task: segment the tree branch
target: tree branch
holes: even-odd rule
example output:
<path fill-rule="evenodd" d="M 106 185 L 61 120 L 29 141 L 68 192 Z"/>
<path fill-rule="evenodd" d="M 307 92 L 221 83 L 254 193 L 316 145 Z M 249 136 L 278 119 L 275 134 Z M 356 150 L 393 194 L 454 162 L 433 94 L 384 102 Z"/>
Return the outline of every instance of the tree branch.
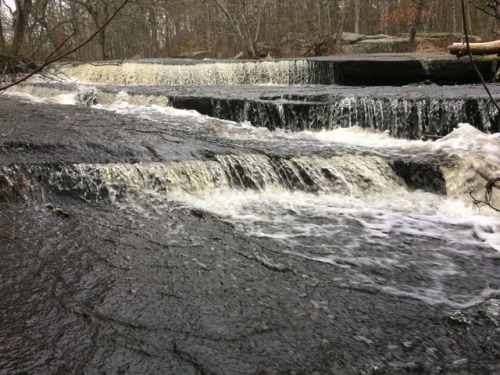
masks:
<path fill-rule="evenodd" d="M 20 79 L 12 83 L 2 87 L 0 87 L 0 92 L 2 92 L 9 88 L 14 86 L 20 83 L 25 81 L 34 75 L 40 72 L 48 66 L 66 57 L 75 52 L 89 43 L 101 32 L 104 30 L 115 17 L 125 6 L 130 0 L 124 0 L 123 2 L 103 24 L 88 38 L 83 42 L 75 47 L 69 50 L 58 55 L 58 53 L 64 46 L 74 35 L 74 34 L 70 36 L 63 41 L 60 46 L 55 49 L 45 60 L 43 64 L 39 66 L 34 69 L 28 74 Z"/>
<path fill-rule="evenodd" d="M 488 95 L 491 101 L 494 105 L 500 114 L 500 107 L 493 97 L 485 81 L 475 63 L 473 57 L 472 53 L 470 49 L 470 44 L 468 32 L 468 27 L 467 23 L 466 10 L 465 0 L 461 0 L 462 12 L 463 29 L 467 48 L 467 52 L 471 63 L 484 88 Z"/>
<path fill-rule="evenodd" d="M 472 193 L 469 193 L 473 201 L 473 204 L 477 206 L 480 204 L 483 204 L 500 213 L 500 209 L 496 208 L 491 201 L 492 200 L 493 188 L 500 189 L 500 177 L 494 177 L 483 168 L 475 168 L 476 173 L 477 173 L 486 180 L 488 181 L 485 186 L 484 200 L 481 200 L 474 197 Z"/>
<path fill-rule="evenodd" d="M 490 13 L 489 11 L 478 5 L 475 1 L 471 0 L 470 1 L 470 3 L 476 8 L 480 11 L 488 15 L 496 18 L 497 17 L 494 13 Z"/>
<path fill-rule="evenodd" d="M 229 21 L 233 24 L 233 26 L 240 36 L 241 37 L 243 37 L 243 34 L 240 27 L 239 27 L 237 22 L 234 18 L 229 12 L 225 6 L 219 1 L 221 0 L 214 0 L 218 6 L 224 14 Z"/>

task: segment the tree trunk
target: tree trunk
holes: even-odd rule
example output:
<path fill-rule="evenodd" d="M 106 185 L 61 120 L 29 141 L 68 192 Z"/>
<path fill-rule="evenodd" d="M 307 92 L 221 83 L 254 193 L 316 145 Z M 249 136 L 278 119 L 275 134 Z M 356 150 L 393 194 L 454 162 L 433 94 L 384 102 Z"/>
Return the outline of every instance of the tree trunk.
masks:
<path fill-rule="evenodd" d="M 492 32 L 493 35 L 498 35 L 498 34 L 500 30 L 500 2 L 498 1 L 494 1 L 496 2 L 492 2 L 489 4 L 493 11 L 495 16 L 494 18 L 495 20 Z"/>
<path fill-rule="evenodd" d="M 4 34 L 3 30 L 3 26 L 1 16 L 0 18 L 0 49 L 1 51 L 5 51 L 5 46 L 6 46 Z M 0 11 L 2 11 L 1 8 L 1 3 L 0 6 Z"/>
<path fill-rule="evenodd" d="M 15 0 L 16 6 L 14 25 L 14 33 L 10 50 L 9 54 L 14 57 L 18 56 L 24 41 L 30 13 L 32 8 L 32 0 Z"/>
<path fill-rule="evenodd" d="M 100 32 L 97 39 L 100 45 L 102 59 L 105 60 L 109 59 L 109 56 L 107 52 L 106 39 L 106 33 L 104 29 L 102 32 Z"/>
<path fill-rule="evenodd" d="M 354 32 L 359 34 L 360 32 L 360 13 L 361 9 L 360 4 L 360 0 L 354 0 L 355 12 L 355 23 Z"/>
<path fill-rule="evenodd" d="M 158 55 L 159 48 L 158 47 L 158 24 L 156 12 L 154 7 L 150 7 L 152 8 L 149 11 L 149 16 L 148 21 L 150 28 L 151 32 L 150 37 L 151 38 L 150 43 L 150 48 L 149 55 L 152 55 L 153 57 Z"/>
<path fill-rule="evenodd" d="M 340 6 L 339 4 L 340 11 L 339 24 L 338 22 L 335 38 L 335 42 L 336 48 L 340 50 L 341 47 L 342 37 L 343 32 L 344 28 L 346 13 L 346 4 L 347 6 L 346 0 L 340 0 Z"/>
<path fill-rule="evenodd" d="M 414 50 L 416 46 L 415 47 L 415 42 L 417 31 L 421 23 L 423 10 L 425 4 L 425 0 L 419 0 L 417 4 L 417 6 L 416 11 L 411 23 L 410 30 L 409 42 L 410 50 Z"/>
<path fill-rule="evenodd" d="M 383 1 L 381 5 L 380 24 L 380 33 L 384 34 L 388 34 L 389 30 L 388 23 L 384 16 L 386 16 L 389 12 L 389 4 L 387 1 Z"/>
<path fill-rule="evenodd" d="M 98 43 L 99 41 L 101 51 L 102 59 L 104 60 L 108 60 L 109 58 L 108 50 L 107 45 L 107 29 L 105 28 L 104 27 L 97 37 Z M 96 27 L 100 27 L 103 21 L 99 20 L 102 19 L 107 19 L 109 15 L 109 12 L 107 3 L 106 2 L 103 11 L 103 15 L 99 16 L 97 12 L 94 17 L 95 17 L 95 21 Z"/>
<path fill-rule="evenodd" d="M 457 33 L 458 32 L 457 23 L 457 8 L 455 0 L 454 2 L 453 0 L 451 4 L 452 8 L 452 31 L 453 33 Z"/>

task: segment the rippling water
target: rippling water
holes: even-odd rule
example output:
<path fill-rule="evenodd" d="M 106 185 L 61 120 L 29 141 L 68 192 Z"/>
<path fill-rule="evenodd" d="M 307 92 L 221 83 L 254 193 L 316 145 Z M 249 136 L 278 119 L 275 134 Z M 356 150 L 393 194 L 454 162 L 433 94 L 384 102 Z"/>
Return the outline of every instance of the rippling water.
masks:
<path fill-rule="evenodd" d="M 121 113 L 141 116 L 157 121 L 164 119 L 186 126 L 210 130 L 223 137 L 239 137 L 247 140 L 275 144 L 284 144 L 299 154 L 303 148 L 322 150 L 340 145 L 355 153 L 371 151 L 379 155 L 409 155 L 416 160 L 445 155 L 456 159 L 458 165 L 445 169 L 448 196 L 409 190 L 394 176 L 385 176 L 372 165 L 366 164 L 368 158 L 351 159 L 347 154 L 332 163 L 338 166 L 346 162 L 358 171 L 365 169 L 364 176 L 371 179 L 365 188 L 359 179 L 348 179 L 340 191 L 330 194 L 324 192 L 308 193 L 293 191 L 269 183 L 258 191 L 209 188 L 188 195 L 179 185 L 171 198 L 189 206 L 212 212 L 234 224 L 242 235 L 268 238 L 283 243 L 289 256 L 332 265 L 332 272 L 340 268 L 344 270 L 338 282 L 421 300 L 431 304 L 443 303 L 456 308 L 464 308 L 481 302 L 497 293 L 497 272 L 493 269 L 485 272 L 479 259 L 492 248 L 500 251 L 500 215 L 486 207 L 474 207 L 467 193 L 471 191 L 480 196 L 482 180 L 472 178 L 476 167 L 488 168 L 492 174 L 500 172 L 500 139 L 497 134 L 485 135 L 465 123 L 444 139 L 432 142 L 397 140 L 385 134 L 380 134 L 357 128 L 340 129 L 332 131 L 291 133 L 275 132 L 226 121 L 218 123 L 209 118 L 190 112 L 158 107 L 148 108 L 132 107 L 123 102 L 108 109 Z M 471 287 L 466 281 L 471 278 L 484 280 L 481 287 Z M 262 166 L 262 161 L 253 161 Z"/>
<path fill-rule="evenodd" d="M 475 172 L 481 168 L 496 176 L 500 173 L 500 139 L 497 134 L 487 135 L 465 124 L 438 141 L 407 141 L 355 127 L 322 132 L 272 132 L 246 124 L 218 120 L 192 112 L 157 106 L 131 106 L 124 95 L 113 105 L 98 108 L 183 129 L 189 134 L 205 134 L 214 140 L 228 138 L 244 141 L 249 149 L 234 155 L 216 155 L 209 161 L 79 165 L 69 167 L 76 179 L 98 181 L 108 193 L 107 203 L 99 202 L 99 194 L 84 196 L 89 206 L 77 209 L 70 221 L 62 223 L 39 205 L 25 223 L 26 208 L 9 213 L 18 236 L 7 242 L 26 250 L 29 257 L 13 252 L 0 258 L 9 270 L 2 284 L 11 295 L 3 305 L 12 321 L 0 342 L 0 350 L 15 352 L 15 357 L 3 362 L 8 374 L 43 368 L 45 373 L 108 371 L 112 373 L 163 373 L 257 373 L 261 366 L 238 360 L 239 350 L 227 343 L 226 353 L 217 352 L 214 342 L 239 338 L 246 333 L 236 323 L 237 317 L 253 315 L 243 323 L 252 335 L 281 332 L 272 316 L 278 307 L 267 301 L 265 286 L 257 285 L 258 275 L 244 276 L 247 266 L 234 258 L 251 260 L 277 273 L 289 273 L 304 281 L 300 291 L 289 281 L 260 273 L 270 283 L 279 283 L 283 293 L 310 300 L 301 322 L 320 320 L 322 325 L 334 324 L 340 313 L 334 299 L 308 288 L 320 284 L 346 291 L 359 291 L 387 301 L 410 300 L 407 312 L 413 320 L 423 311 L 433 314 L 439 309 L 459 312 L 453 319 L 466 319 L 465 310 L 492 302 L 499 292 L 500 215 L 492 209 L 473 205 L 469 193 L 482 197 L 486 181 Z M 348 346 L 359 354 L 359 345 L 381 345 L 370 353 L 382 356 L 390 371 L 409 371 L 388 353 L 404 344 L 410 352 L 415 341 L 403 341 L 404 333 L 387 333 L 391 324 L 375 313 L 386 333 L 366 332 L 353 322 Z M 391 166 L 391 160 L 398 159 L 435 165 L 443 176 L 446 194 L 409 188 Z M 438 371 L 440 361 L 431 352 L 445 353 L 439 344 L 427 344 L 415 358 L 424 358 L 419 372 Z M 201 295 L 222 299 L 234 291 L 243 307 L 199 305 Z M 241 293 L 258 294 L 262 310 L 249 306 Z M 322 339 L 304 338 L 306 343 L 330 348 L 332 335 Z M 38 226 L 44 230 L 30 236 L 30 243 L 19 243 L 22 233 Z M 36 351 L 43 366 L 32 361 L 23 368 L 23 358 L 33 358 L 29 351 Z M 250 342 L 243 351 L 264 350 L 265 338 L 254 346 Z M 352 304 L 357 320 L 365 302 L 356 299 Z M 214 281 L 227 284 L 222 292 L 207 286 Z M 48 99 L 71 104 L 75 95 Z M 498 320 L 500 308 L 492 303 L 488 311 Z M 196 268 L 197 277 L 180 272 L 187 266 Z M 53 178 L 54 187 L 68 176 L 63 174 Z M 254 150 L 253 144 L 269 151 L 264 154 Z M 194 303 L 183 298 L 191 289 Z M 470 359 L 456 363 L 457 372 Z M 493 203 L 499 202 L 498 192 L 494 190 Z M 68 346 L 75 355 L 67 360 Z M 29 337 L 19 333 L 28 326 Z M 47 343 L 38 336 L 51 336 Z M 355 368 L 352 357 L 345 360 Z M 198 252 L 214 254 L 212 259 Z M 396 358 L 406 357 L 397 350 Z M 266 311 L 267 302 L 275 306 Z M 233 338 L 231 328 L 239 333 Z M 168 325 L 162 324 L 168 314 Z M 36 345 L 25 345 L 31 339 Z"/>

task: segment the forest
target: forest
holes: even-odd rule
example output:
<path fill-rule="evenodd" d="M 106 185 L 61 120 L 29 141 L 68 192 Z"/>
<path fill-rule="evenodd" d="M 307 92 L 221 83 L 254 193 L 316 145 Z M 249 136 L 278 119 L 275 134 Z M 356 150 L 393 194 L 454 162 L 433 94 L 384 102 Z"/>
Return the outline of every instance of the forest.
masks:
<path fill-rule="evenodd" d="M 61 56 L 73 50 L 67 57 L 82 61 L 135 58 L 190 56 L 193 52 L 205 51 L 215 58 L 226 58 L 238 55 L 249 57 L 261 57 L 270 51 L 278 57 L 312 56 L 341 53 L 338 36 L 345 32 L 366 34 L 408 35 L 418 13 L 418 33 L 455 33 L 459 42 L 462 32 L 461 0 L 201 0 L 0 0 L 0 65 L 4 71 L 20 61 L 29 62 L 43 61 L 49 56 Z M 467 0 L 465 4 L 470 33 L 486 40 L 498 39 L 500 7 L 500 0 Z"/>

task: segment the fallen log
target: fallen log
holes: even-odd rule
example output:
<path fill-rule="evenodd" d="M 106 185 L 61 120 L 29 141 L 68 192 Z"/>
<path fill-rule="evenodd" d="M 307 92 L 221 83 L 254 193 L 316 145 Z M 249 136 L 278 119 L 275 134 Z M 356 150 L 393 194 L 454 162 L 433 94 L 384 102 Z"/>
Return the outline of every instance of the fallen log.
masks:
<path fill-rule="evenodd" d="M 481 55 L 500 54 L 500 40 L 495 40 L 497 41 L 474 43 L 469 43 L 469 48 L 470 52 L 474 55 Z M 459 57 L 463 56 L 467 54 L 467 44 L 462 42 L 458 43 L 454 43 L 448 47 L 450 53 Z"/>

